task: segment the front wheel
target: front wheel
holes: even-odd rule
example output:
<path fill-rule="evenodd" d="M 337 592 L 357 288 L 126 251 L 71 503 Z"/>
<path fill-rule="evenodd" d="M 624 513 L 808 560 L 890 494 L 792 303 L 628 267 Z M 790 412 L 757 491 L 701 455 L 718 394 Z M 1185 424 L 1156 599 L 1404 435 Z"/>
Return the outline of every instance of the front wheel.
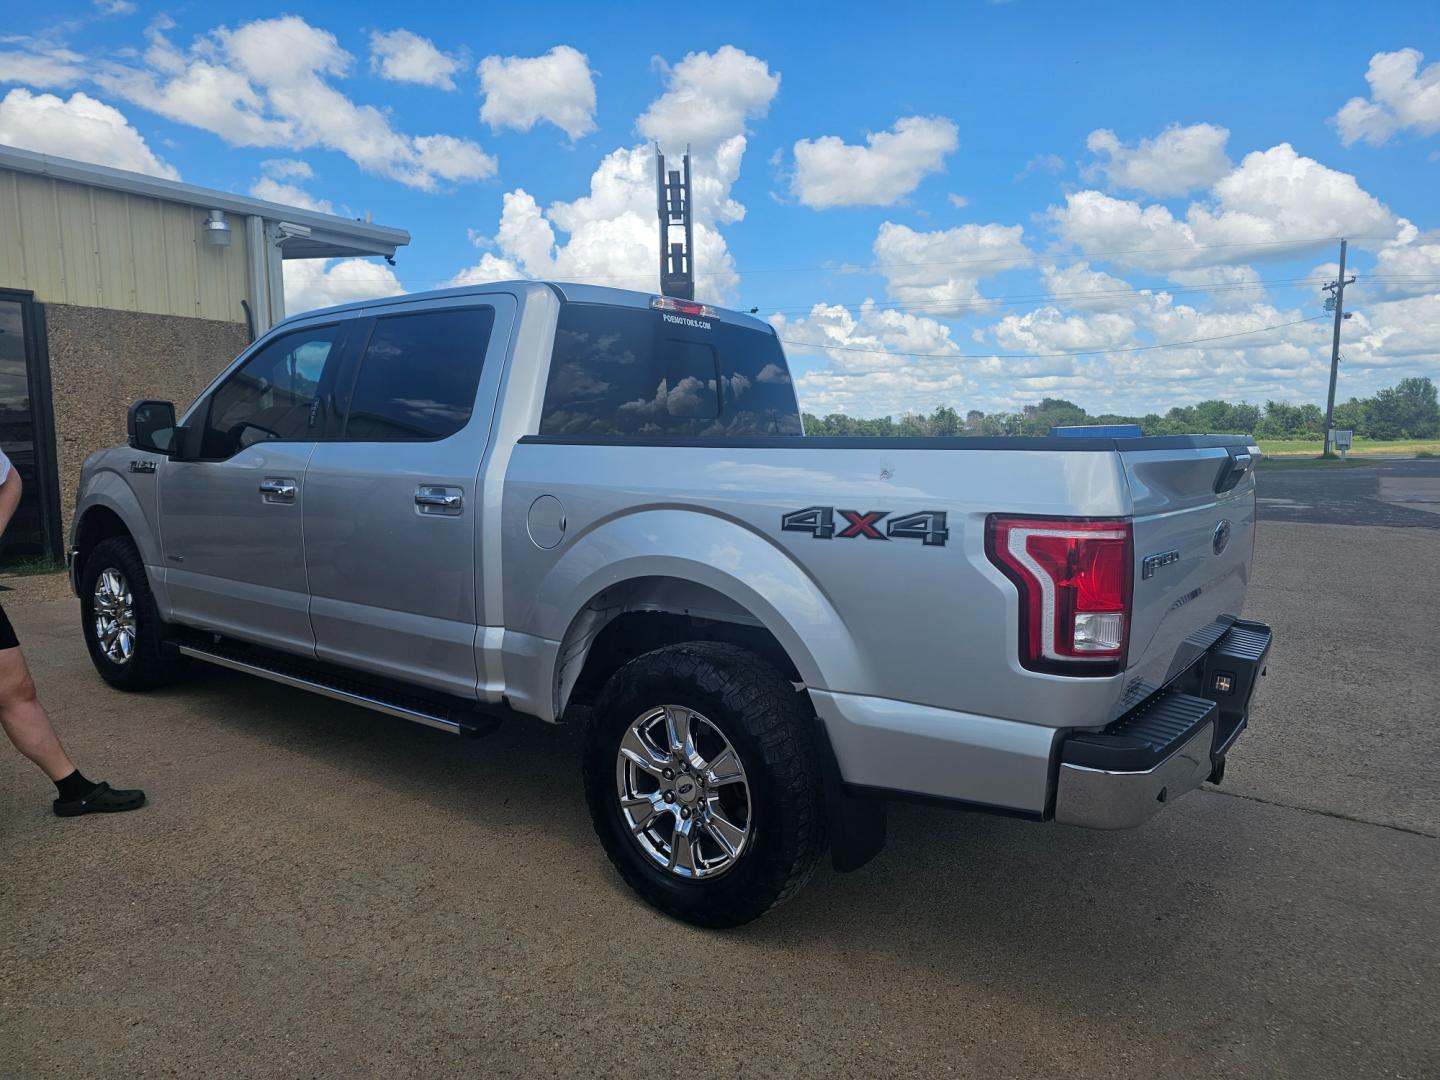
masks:
<path fill-rule="evenodd" d="M 594 826 L 610 859 L 631 887 L 656 908 L 687 922 L 708 927 L 732 927 L 748 922 L 798 892 L 808 879 L 824 846 L 820 769 L 811 729 L 814 722 L 790 683 L 758 656 L 730 644 L 696 642 L 665 647 L 631 661 L 609 680 L 586 731 L 583 758 L 585 788 Z"/>
<path fill-rule="evenodd" d="M 132 542 L 126 537 L 111 537 L 98 543 L 86 561 L 80 577 L 82 624 L 86 644 L 96 671 L 112 686 L 129 692 L 162 686 L 179 676 L 182 660 L 164 649 L 164 627 L 140 555 Z"/>

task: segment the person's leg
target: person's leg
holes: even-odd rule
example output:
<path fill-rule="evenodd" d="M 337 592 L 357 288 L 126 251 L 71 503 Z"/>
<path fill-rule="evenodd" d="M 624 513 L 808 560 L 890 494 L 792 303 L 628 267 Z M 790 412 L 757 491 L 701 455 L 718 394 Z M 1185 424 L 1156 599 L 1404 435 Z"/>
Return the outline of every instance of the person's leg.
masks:
<path fill-rule="evenodd" d="M 0 723 L 9 739 L 21 753 L 42 769 L 52 781 L 59 781 L 76 772 L 76 767 L 66 753 L 47 715 L 38 700 L 35 686 L 19 646 L 0 649 Z"/>
<path fill-rule="evenodd" d="M 58 794 L 53 807 L 58 816 L 75 816 L 99 812 L 119 812 L 140 808 L 146 801 L 143 791 L 112 789 L 106 782 L 94 783 L 83 776 L 66 753 L 47 715 L 38 700 L 34 683 L 18 644 L 0 648 L 0 726 L 19 751 L 43 770 L 55 785 Z M 1 632 L 10 627 L 0 609 Z M 8 640 L 14 640 L 12 629 Z"/>

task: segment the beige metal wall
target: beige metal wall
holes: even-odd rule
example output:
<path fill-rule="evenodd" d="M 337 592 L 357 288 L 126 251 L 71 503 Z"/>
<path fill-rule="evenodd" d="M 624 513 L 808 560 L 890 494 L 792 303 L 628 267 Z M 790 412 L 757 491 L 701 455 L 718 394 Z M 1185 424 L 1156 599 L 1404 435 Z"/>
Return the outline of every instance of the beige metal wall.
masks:
<path fill-rule="evenodd" d="M 206 210 L 0 168 L 0 287 L 33 291 L 37 301 L 244 323 L 241 299 L 248 299 L 245 219 L 227 214 L 231 230 L 230 246 L 220 249 L 204 242 L 201 231 Z"/>

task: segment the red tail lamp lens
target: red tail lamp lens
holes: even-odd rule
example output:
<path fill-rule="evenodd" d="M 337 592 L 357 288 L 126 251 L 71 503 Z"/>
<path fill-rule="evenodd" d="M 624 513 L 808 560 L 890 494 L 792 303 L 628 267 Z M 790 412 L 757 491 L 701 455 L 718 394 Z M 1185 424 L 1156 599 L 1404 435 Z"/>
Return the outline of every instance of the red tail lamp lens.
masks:
<path fill-rule="evenodd" d="M 992 562 L 1016 585 L 1020 595 L 1020 657 L 1023 667 L 1062 674 L 1105 675 L 1122 670 L 1128 644 L 1133 570 L 1132 528 L 1129 519 L 1077 519 L 993 516 L 989 519 L 986 550 Z"/>

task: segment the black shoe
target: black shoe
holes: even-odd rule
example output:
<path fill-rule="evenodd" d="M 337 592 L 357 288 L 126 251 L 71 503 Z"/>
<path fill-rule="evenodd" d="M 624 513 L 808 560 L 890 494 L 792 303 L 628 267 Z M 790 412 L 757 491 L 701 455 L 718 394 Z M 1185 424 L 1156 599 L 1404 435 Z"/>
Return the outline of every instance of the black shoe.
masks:
<path fill-rule="evenodd" d="M 144 792 L 139 790 L 114 790 L 105 782 L 100 782 L 88 795 L 80 799 L 64 801 L 57 798 L 53 803 L 54 813 L 60 817 L 78 816 L 90 813 L 107 813 L 131 811 L 139 808 L 145 804 L 146 798 Z"/>

